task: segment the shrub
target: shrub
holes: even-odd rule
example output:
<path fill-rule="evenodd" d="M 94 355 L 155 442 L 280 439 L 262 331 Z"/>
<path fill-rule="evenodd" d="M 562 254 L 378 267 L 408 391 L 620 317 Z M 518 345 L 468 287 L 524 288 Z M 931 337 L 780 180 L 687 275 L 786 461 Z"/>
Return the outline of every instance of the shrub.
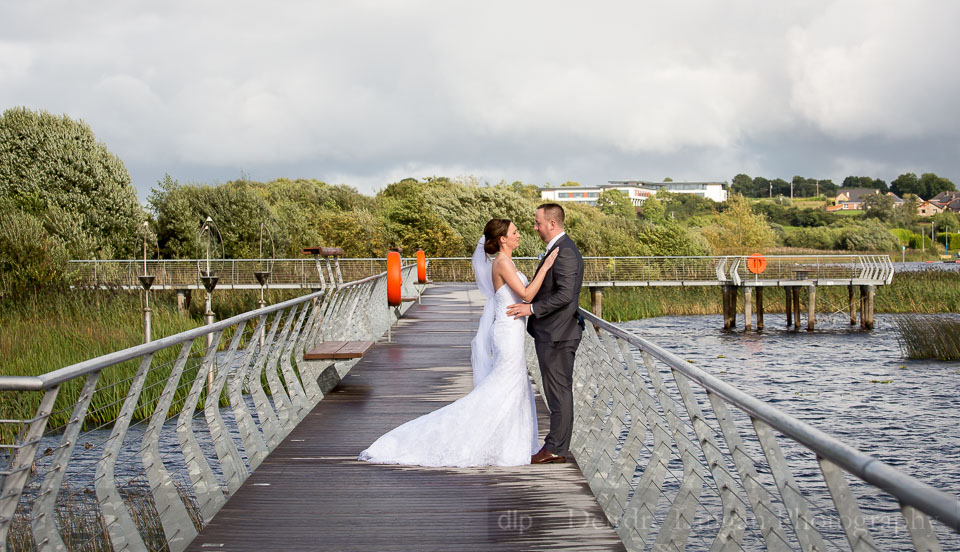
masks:
<path fill-rule="evenodd" d="M 854 225 L 840 227 L 840 235 L 838 243 L 841 248 L 853 251 L 888 251 L 899 250 L 900 246 L 899 240 L 882 223 L 875 219 L 861 221 Z"/>
<path fill-rule="evenodd" d="M 68 253 L 63 241 L 47 232 L 40 220 L 31 214 L 13 209 L 2 209 L 0 213 L 0 297 L 8 297 L 30 290 L 63 282 Z"/>

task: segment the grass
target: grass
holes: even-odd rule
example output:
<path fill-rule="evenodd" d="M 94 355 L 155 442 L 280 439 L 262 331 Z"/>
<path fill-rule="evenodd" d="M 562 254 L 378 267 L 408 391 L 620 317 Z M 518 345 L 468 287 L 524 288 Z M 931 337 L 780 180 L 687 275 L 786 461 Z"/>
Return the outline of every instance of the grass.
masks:
<path fill-rule="evenodd" d="M 902 316 L 896 318 L 895 322 L 898 332 L 898 342 L 904 356 L 911 359 L 960 360 L 960 320 L 951 316 L 920 317 L 916 316 Z"/>
<path fill-rule="evenodd" d="M 0 375 L 39 375 L 98 356 L 143 343 L 143 328 L 141 295 L 124 291 L 55 290 L 5 303 L 0 309 Z M 102 370 L 84 425 L 86 429 L 110 424 L 118 415 L 129 387 L 129 379 L 136 373 L 139 361 L 133 360 Z M 202 293 L 198 293 L 189 313 L 177 313 L 174 293 L 152 293 L 153 339 L 176 334 L 204 324 Z M 148 418 L 152 413 L 180 348 L 175 347 L 156 353 L 134 415 L 134 421 Z M 14 420 L 32 417 L 40 400 L 40 392 L 0 391 L 0 419 Z M 258 292 L 231 292 L 214 293 L 213 309 L 220 320 L 256 308 Z M 55 431 L 66 423 L 83 385 L 83 377 L 62 383 L 48 426 L 48 431 Z M 200 366 L 205 344 L 200 338 L 193 344 L 190 358 L 182 376 L 169 415 L 178 413 Z M 25 424 L 0 424 L 0 442 L 8 443 L 16 435 L 25 431 Z M 220 347 L 225 349 L 233 335 L 229 329 L 220 340 Z M 287 292 L 269 298 L 274 302 L 288 298 L 294 294 Z M 227 404 L 225 391 L 219 400 L 223 405 Z M 252 333 L 253 325 L 249 324 L 244 333 Z M 203 395 L 197 409 L 203 408 Z"/>

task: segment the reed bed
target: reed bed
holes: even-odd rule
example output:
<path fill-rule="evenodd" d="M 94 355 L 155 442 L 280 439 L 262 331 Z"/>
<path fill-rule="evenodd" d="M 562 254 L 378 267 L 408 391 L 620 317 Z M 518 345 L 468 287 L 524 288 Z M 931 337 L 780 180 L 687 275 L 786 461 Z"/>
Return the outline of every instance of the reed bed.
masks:
<path fill-rule="evenodd" d="M 0 309 L 0 375 L 38 375 L 98 356 L 126 348 L 143 342 L 142 305 L 138 294 L 122 291 L 59 290 L 6 303 Z M 129 384 L 138 367 L 138 361 L 129 361 L 106 369 L 102 372 L 83 428 L 107 426 L 115 420 L 122 406 Z M 202 292 L 187 313 L 178 313 L 173 292 L 152 297 L 154 340 L 204 325 Z M 134 421 L 145 419 L 151 415 L 180 348 L 172 348 L 156 353 L 134 416 Z M 0 419 L 23 420 L 33 416 L 42 395 L 38 392 L 0 391 Z M 258 292 L 231 292 L 214 293 L 213 308 L 219 320 L 257 308 Z M 62 383 L 48 426 L 48 432 L 54 432 L 65 425 L 83 385 L 83 377 Z M 205 345 L 198 339 L 193 346 L 169 415 L 177 415 L 189 390 L 189 385 L 199 369 Z M 8 443 L 26 428 L 25 424 L 0 424 L 0 442 Z M 220 340 L 220 349 L 229 345 L 233 329 L 228 329 Z M 286 292 L 270 299 L 278 301 L 296 295 Z M 221 405 L 228 405 L 225 390 L 219 399 Z M 256 325 L 248 323 L 245 333 L 252 334 Z M 205 392 L 197 408 L 202 408 L 206 401 Z"/>
<path fill-rule="evenodd" d="M 76 493 L 64 486 L 59 496 L 56 511 L 56 523 L 67 551 L 113 552 L 114 548 L 107 537 L 107 528 L 93 490 L 87 487 Z M 132 486 L 120 486 L 119 491 L 148 549 L 152 551 L 169 550 L 163 531 L 156 504 L 151 494 L 142 487 Z M 38 549 L 24 508 L 19 508 L 13 519 L 8 537 L 7 544 L 11 551 L 29 551 Z M 186 506 L 187 512 L 197 531 L 202 530 L 202 521 L 196 499 L 179 484 L 174 484 Z M 145 485 L 145 479 L 138 483 Z"/>
<path fill-rule="evenodd" d="M 904 315 L 896 317 L 894 321 L 897 329 L 897 339 L 902 353 L 906 358 L 917 359 L 960 360 L 960 319 L 949 315 L 923 316 Z"/>

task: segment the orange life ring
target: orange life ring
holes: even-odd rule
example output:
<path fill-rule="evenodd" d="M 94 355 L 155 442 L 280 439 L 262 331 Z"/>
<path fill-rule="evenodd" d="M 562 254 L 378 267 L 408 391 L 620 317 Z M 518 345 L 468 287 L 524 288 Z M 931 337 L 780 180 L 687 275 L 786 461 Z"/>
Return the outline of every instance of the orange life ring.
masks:
<path fill-rule="evenodd" d="M 748 269 L 751 273 L 758 274 L 764 272 L 767 263 L 765 258 L 762 254 L 754 253 L 748 257 L 747 261 L 747 265 Z"/>
<path fill-rule="evenodd" d="M 399 252 L 391 251 L 387 255 L 387 297 L 389 306 L 399 306 L 401 303 L 401 287 L 402 283 L 401 268 L 401 257 Z"/>
<path fill-rule="evenodd" d="M 419 284 L 427 284 L 425 252 L 421 249 L 416 252 L 417 266 L 417 275 Z"/>

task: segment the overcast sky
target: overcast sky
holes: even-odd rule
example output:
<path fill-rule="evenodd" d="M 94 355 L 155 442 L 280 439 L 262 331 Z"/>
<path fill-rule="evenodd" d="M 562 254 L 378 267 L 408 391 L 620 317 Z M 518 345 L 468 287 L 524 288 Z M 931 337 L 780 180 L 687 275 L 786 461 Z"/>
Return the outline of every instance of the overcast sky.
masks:
<path fill-rule="evenodd" d="M 97 2 L 0 0 L 0 107 L 26 106 L 82 119 L 127 166 L 143 200 L 166 172 L 182 182 L 223 182 L 244 176 L 258 180 L 304 177 L 349 185 L 369 194 L 403 177 L 472 176 L 491 182 L 600 184 L 617 179 L 731 180 L 737 173 L 789 179 L 795 175 L 840 180 L 853 173 L 891 180 L 903 172 L 935 172 L 960 184 L 960 75 L 956 59 L 960 49 L 960 1 L 606 1 L 596 3 L 509 1 Z"/>

